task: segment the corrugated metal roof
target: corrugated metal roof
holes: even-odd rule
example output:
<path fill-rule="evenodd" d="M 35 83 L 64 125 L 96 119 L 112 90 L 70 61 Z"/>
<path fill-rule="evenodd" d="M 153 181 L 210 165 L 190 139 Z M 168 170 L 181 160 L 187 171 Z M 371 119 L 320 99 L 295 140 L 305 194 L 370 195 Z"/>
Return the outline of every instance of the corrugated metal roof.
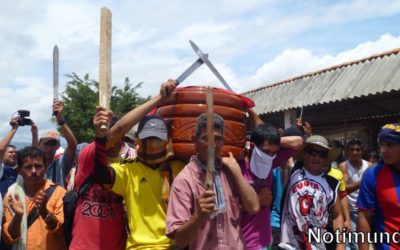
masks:
<path fill-rule="evenodd" d="M 324 69 L 319 71 L 306 74 L 282 81 L 260 88 L 243 93 L 247 97 L 251 98 L 256 104 L 255 111 L 258 113 L 271 113 L 320 104 L 328 103 L 381 93 L 400 90 L 400 48 L 377 55 Z"/>

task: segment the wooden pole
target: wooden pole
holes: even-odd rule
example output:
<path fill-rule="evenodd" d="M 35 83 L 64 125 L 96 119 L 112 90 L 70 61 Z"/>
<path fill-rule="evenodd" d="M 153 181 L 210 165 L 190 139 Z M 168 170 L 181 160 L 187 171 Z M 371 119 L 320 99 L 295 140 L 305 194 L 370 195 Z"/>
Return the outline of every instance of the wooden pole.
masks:
<path fill-rule="evenodd" d="M 214 184 L 215 166 L 215 154 L 214 131 L 214 122 L 213 99 L 213 89 L 209 86 L 206 91 L 207 119 L 207 165 L 206 180 L 206 184 L 205 182 L 206 189 L 212 189 Z"/>
<path fill-rule="evenodd" d="M 99 105 L 106 108 L 108 110 L 110 110 L 111 91 L 111 71 L 112 73 L 111 64 L 111 60 L 112 22 L 112 15 L 109 9 L 104 6 L 101 10 L 101 15 L 100 38 L 100 48 L 99 55 L 100 53 L 99 64 Z M 108 125 L 102 125 L 100 129 L 107 130 Z"/>

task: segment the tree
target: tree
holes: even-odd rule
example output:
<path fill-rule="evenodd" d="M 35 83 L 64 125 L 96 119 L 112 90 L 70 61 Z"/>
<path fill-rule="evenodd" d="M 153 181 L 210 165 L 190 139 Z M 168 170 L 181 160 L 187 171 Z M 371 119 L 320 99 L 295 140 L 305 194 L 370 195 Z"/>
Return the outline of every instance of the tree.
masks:
<path fill-rule="evenodd" d="M 92 124 L 92 120 L 95 113 L 95 108 L 98 103 L 98 82 L 92 79 L 90 79 L 87 73 L 82 80 L 77 74 L 73 73 L 66 76 L 70 79 L 66 84 L 65 90 L 62 96 L 62 98 L 64 105 L 64 117 L 79 143 L 82 142 L 89 142 L 93 139 L 95 135 Z M 149 99 L 151 97 L 144 98 L 139 96 L 137 90 L 142 87 L 143 82 L 141 82 L 132 87 L 129 81 L 129 78 L 125 78 L 125 82 L 123 88 L 119 88 L 114 85 L 112 89 L 111 106 L 112 111 L 120 117 L 126 113 Z"/>
<path fill-rule="evenodd" d="M 113 94 L 111 100 L 111 106 L 114 113 L 121 117 L 132 109 L 149 100 L 149 97 L 145 98 L 139 96 L 137 92 L 138 89 L 142 87 L 143 82 L 141 82 L 132 87 L 129 82 L 129 78 L 125 78 L 124 87 L 120 89 L 118 88 L 113 89 Z"/>

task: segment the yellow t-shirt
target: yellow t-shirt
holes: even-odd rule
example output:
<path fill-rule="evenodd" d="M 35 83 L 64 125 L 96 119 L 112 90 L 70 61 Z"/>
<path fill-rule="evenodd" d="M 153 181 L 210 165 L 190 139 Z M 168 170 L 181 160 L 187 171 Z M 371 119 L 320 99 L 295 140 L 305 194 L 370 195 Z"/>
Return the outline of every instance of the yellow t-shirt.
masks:
<path fill-rule="evenodd" d="M 166 208 L 162 199 L 162 188 L 163 178 L 160 169 L 153 169 L 137 160 L 126 160 L 119 163 L 112 164 L 111 166 L 115 171 L 115 181 L 111 190 L 116 193 L 124 197 L 127 209 L 130 234 L 128 238 L 126 249 L 167 249 L 171 247 L 172 241 L 165 235 L 166 225 Z M 184 165 L 181 161 L 169 161 L 172 174 L 174 177 L 183 169 Z"/>
<path fill-rule="evenodd" d="M 329 173 L 328 171 L 328 175 L 334 178 L 339 181 L 339 191 L 341 196 L 346 195 L 346 185 L 343 178 L 343 174 L 341 170 L 333 167 L 331 167 Z"/>

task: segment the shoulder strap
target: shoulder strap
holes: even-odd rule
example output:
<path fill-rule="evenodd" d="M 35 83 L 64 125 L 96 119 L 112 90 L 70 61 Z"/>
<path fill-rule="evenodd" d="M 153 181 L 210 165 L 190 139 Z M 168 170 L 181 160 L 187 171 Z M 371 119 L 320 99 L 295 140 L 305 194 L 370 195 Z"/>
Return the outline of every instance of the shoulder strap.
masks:
<path fill-rule="evenodd" d="M 37 209 L 33 209 L 29 214 L 27 220 L 27 227 L 29 228 L 35 221 L 39 216 Z M 56 184 L 54 185 L 50 185 L 50 187 L 45 190 L 46 195 L 48 200 L 50 198 L 54 192 L 57 186 Z"/>
<path fill-rule="evenodd" d="M 90 176 L 87 176 L 83 183 L 81 185 L 77 193 L 78 193 L 78 197 L 84 194 L 92 187 L 94 183 L 92 175 L 88 175 Z"/>
<path fill-rule="evenodd" d="M 331 176 L 327 174 L 325 174 L 324 177 L 326 179 L 329 186 L 332 190 L 336 191 L 338 190 L 336 190 L 340 183 L 336 178 Z"/>
<path fill-rule="evenodd" d="M 333 177 L 326 174 L 325 173 L 324 177 L 326 180 L 329 186 L 333 191 L 334 199 L 328 204 L 328 208 L 330 208 L 335 203 L 338 198 L 339 200 L 338 194 L 337 196 L 337 191 L 339 188 L 339 181 Z"/>
<path fill-rule="evenodd" d="M 57 186 L 55 183 L 54 185 L 50 185 L 50 187 L 45 190 L 45 191 L 47 198 L 47 199 L 51 199 L 50 198 L 54 192 Z"/>
<path fill-rule="evenodd" d="M 34 208 L 29 214 L 27 220 L 27 228 L 29 228 L 38 217 L 39 216 L 36 208 Z"/>

